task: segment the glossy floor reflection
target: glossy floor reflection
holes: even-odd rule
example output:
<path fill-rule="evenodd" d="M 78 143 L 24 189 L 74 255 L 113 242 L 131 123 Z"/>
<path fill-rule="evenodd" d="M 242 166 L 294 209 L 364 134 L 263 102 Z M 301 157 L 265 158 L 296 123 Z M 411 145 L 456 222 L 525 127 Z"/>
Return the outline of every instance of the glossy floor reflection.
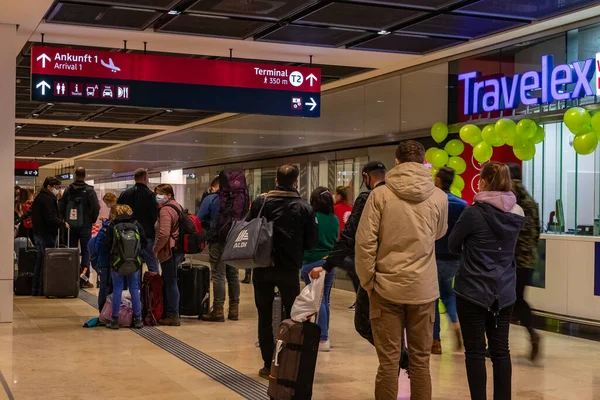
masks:
<path fill-rule="evenodd" d="M 15 399 L 236 399 L 240 396 L 142 337 L 126 329 L 115 332 L 103 328 L 83 329 L 82 324 L 98 312 L 80 299 L 49 300 L 42 298 L 15 298 L 15 323 L 0 325 L 0 369 Z M 600 343 L 551 333 L 543 333 L 544 355 L 539 365 L 533 365 L 525 358 L 528 348 L 525 329 L 514 326 L 511 330 L 511 344 L 513 356 L 513 400 L 577 400 L 600 399 L 600 373 L 597 366 Z M 319 354 L 314 399 L 372 399 L 377 361 L 373 347 L 354 332 L 353 315 L 347 308 L 352 302 L 352 293 L 334 290 L 332 294 L 331 352 Z M 205 323 L 192 318 L 184 319 L 182 327 L 165 327 L 161 330 L 251 377 L 260 381 L 256 373 L 261 364 L 259 352 L 256 346 L 256 313 L 253 303 L 251 285 L 242 285 L 241 319 L 237 322 Z M 469 399 L 462 354 L 451 352 L 453 344 L 445 330 L 443 334 L 444 355 L 432 356 L 431 367 L 435 400 Z M 403 375 L 399 381 L 399 399 L 409 399 L 408 379 Z M 9 398 L 0 385 L 0 400 Z M 489 362 L 488 383 L 492 380 Z"/>

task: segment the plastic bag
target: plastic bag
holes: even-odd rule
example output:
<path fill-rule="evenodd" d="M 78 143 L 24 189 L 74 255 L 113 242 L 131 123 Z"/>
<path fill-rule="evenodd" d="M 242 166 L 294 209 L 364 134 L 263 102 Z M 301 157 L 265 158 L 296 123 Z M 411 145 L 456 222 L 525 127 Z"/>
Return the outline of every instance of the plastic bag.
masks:
<path fill-rule="evenodd" d="M 311 279 L 311 283 L 304 288 L 300 294 L 295 300 L 291 310 L 291 319 L 296 322 L 303 322 L 309 319 L 314 315 L 319 312 L 323 295 L 325 278 L 326 271 L 322 271 L 317 279 Z"/>

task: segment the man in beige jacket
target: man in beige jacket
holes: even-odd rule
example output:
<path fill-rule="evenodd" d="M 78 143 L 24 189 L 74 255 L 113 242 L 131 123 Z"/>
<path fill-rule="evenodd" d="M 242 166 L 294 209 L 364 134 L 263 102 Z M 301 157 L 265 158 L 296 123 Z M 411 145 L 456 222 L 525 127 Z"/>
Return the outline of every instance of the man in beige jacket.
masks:
<path fill-rule="evenodd" d="M 411 400 L 430 400 L 432 395 L 429 360 L 432 343 L 435 305 L 439 295 L 434 243 L 447 232 L 448 203 L 446 194 L 435 186 L 429 169 L 423 164 L 425 149 L 420 143 L 410 140 L 400 142 L 396 152 L 396 166 L 386 175 L 386 184 L 373 190 L 365 206 L 356 235 L 356 269 L 362 285 L 370 295 L 370 315 L 375 344 L 380 364 L 376 378 L 375 393 L 376 400 L 396 400 L 398 392 L 398 368 L 401 351 L 401 340 L 405 328 L 407 332 L 410 369 Z"/>

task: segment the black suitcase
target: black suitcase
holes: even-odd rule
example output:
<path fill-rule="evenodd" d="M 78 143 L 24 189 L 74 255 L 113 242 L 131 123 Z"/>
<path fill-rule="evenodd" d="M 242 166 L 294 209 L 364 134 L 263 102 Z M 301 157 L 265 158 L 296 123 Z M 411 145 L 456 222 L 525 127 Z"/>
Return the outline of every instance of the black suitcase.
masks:
<path fill-rule="evenodd" d="M 59 247 L 46 249 L 43 270 L 44 295 L 47 297 L 78 297 L 79 292 L 80 268 L 80 252 L 78 248 L 62 248 Z M 57 246 L 60 243 L 58 239 Z"/>
<path fill-rule="evenodd" d="M 308 321 L 301 323 L 295 322 L 290 319 L 282 321 L 278 334 L 271 366 L 269 387 L 267 392 L 271 399 L 278 400 L 310 400 L 312 396 L 312 391 L 319 346 L 321 330 L 317 324 Z"/>
<path fill-rule="evenodd" d="M 210 302 L 210 268 L 203 266 L 184 264 L 178 268 L 178 286 L 180 294 L 180 315 L 191 316 L 203 315 L 209 312 Z"/>
<path fill-rule="evenodd" d="M 18 257 L 18 264 L 16 272 L 15 270 L 14 290 L 14 294 L 18 296 L 28 296 L 32 295 L 33 280 L 35 267 L 37 260 L 37 252 L 35 248 L 31 249 L 20 249 Z"/>

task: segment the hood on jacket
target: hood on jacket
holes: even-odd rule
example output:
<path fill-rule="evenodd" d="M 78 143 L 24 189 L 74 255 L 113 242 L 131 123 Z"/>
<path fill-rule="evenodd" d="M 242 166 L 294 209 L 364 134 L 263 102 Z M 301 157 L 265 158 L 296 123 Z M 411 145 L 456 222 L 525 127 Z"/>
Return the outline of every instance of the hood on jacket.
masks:
<path fill-rule="evenodd" d="M 398 165 L 387 173 L 385 184 L 395 195 L 402 199 L 415 202 L 421 202 L 429 198 L 434 193 L 435 189 L 430 170 L 425 165 L 413 162 L 407 162 Z"/>
<path fill-rule="evenodd" d="M 488 192 L 483 192 L 476 194 L 474 201 L 483 205 L 486 211 L 484 217 L 494 232 L 498 234 L 502 234 L 517 235 L 523 227 L 525 220 L 523 210 L 517 204 L 516 196 L 511 192 L 497 192 L 492 191 Z"/>
<path fill-rule="evenodd" d="M 79 180 L 78 180 L 76 181 L 75 181 L 68 186 L 72 187 L 74 189 L 79 189 L 90 188 L 92 187 L 83 181 Z"/>
<path fill-rule="evenodd" d="M 132 215 L 120 215 L 116 217 L 114 221 L 115 225 L 117 223 L 126 222 L 130 222 L 134 221 L 134 219 Z"/>

